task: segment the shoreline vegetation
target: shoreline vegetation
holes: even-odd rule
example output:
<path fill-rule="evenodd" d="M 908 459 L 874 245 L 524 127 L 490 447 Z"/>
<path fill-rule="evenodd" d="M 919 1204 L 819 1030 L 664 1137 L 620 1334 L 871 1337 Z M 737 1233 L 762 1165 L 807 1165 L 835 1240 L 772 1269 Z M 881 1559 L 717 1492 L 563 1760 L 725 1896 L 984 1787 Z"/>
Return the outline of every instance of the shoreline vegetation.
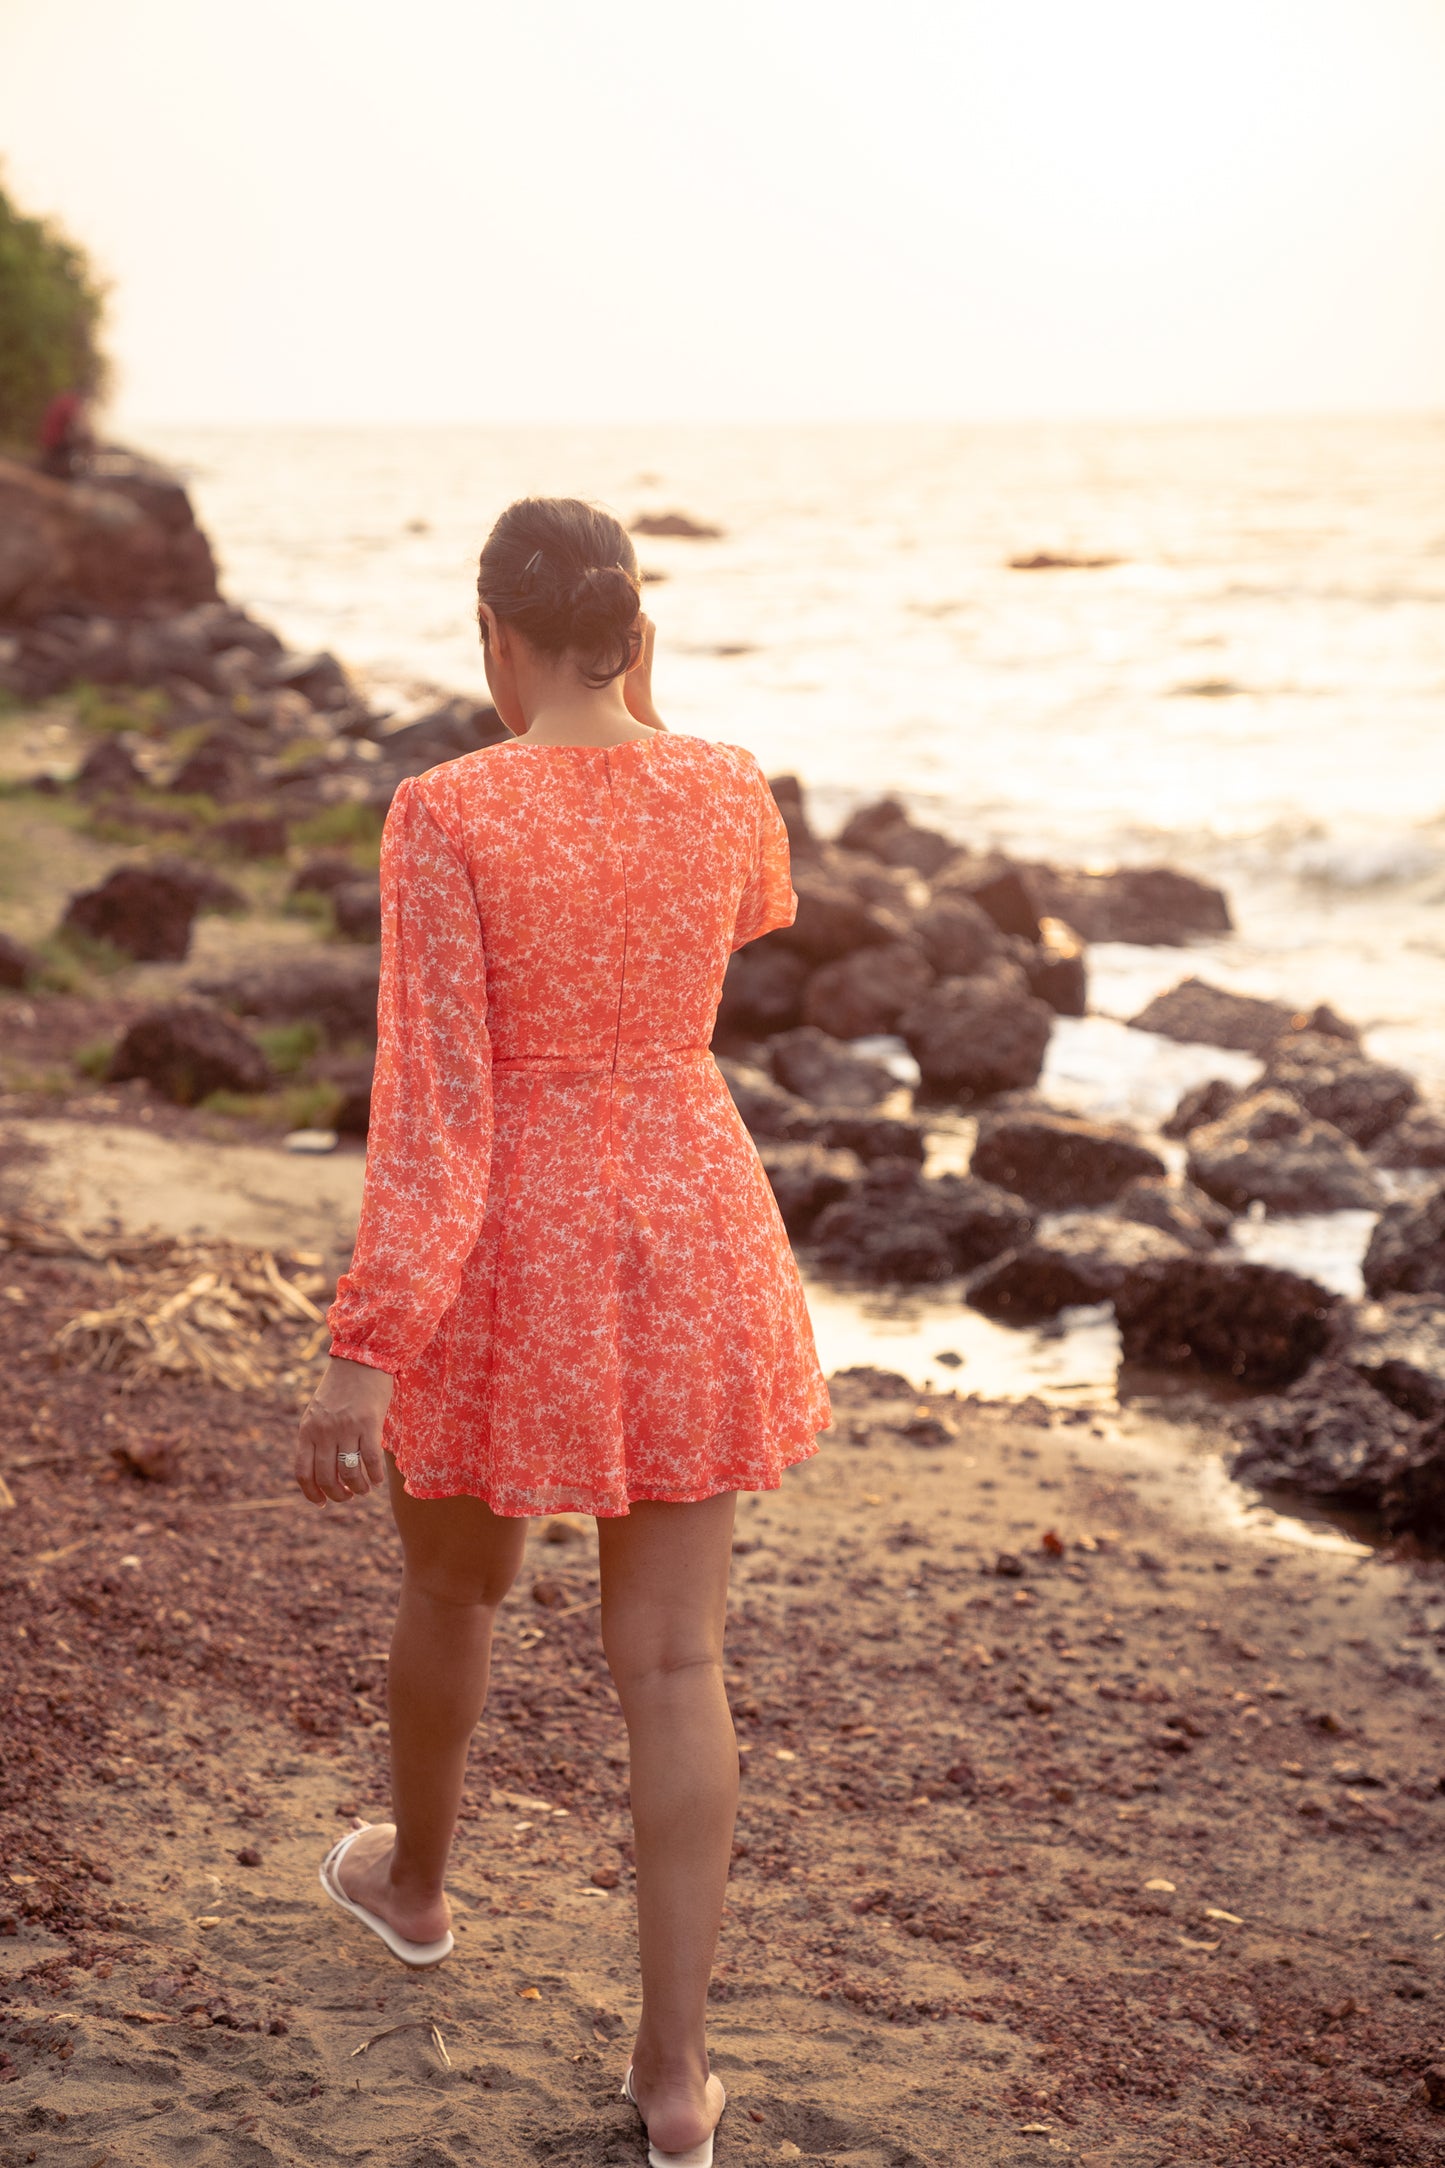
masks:
<path fill-rule="evenodd" d="M 1112 1413 L 926 1392 L 870 1366 L 835 1373 L 829 1452 L 740 1513 L 732 1685 L 750 1783 L 719 1995 L 719 2067 L 741 2082 L 728 2159 L 952 2163 L 961 2101 L 971 2155 L 995 2162 L 1445 2162 L 1432 1891 L 1444 1800 L 1435 1647 L 1445 1513 L 1445 1118 L 1342 1017 L 1207 987 L 1188 971 L 1189 943 L 1230 926 L 1228 898 L 1174 865 L 1091 872 L 979 853 L 883 798 L 819 836 L 797 777 L 774 777 L 800 901 L 796 922 L 732 959 L 714 1047 L 801 1257 L 850 1288 L 944 1287 L 997 1323 L 1063 1330 L 1077 1308 L 1110 1305 L 1138 1389 L 1207 1395 L 1218 1446 L 1251 1482 L 1369 1516 L 1394 1550 L 1369 1562 L 1192 1525 L 1145 1489 Z M 334 656 L 300 655 L 221 593 L 183 489 L 151 463 L 111 450 L 76 484 L 0 460 L 0 1287 L 19 1353 L 0 1474 L 16 1631 L 1 1642 L 12 1729 L 0 1953 L 11 2003 L 1 2071 L 42 2159 L 179 2160 L 225 2131 L 256 2160 L 346 2159 L 406 2140 L 451 2157 L 593 2159 L 626 2018 L 608 1984 L 627 1873 L 621 1756 L 601 1692 L 590 1544 L 567 1517 L 536 1530 L 473 1774 L 459 1883 L 483 1957 L 430 1982 L 378 1975 L 298 1898 L 338 1813 L 379 1814 L 380 1664 L 392 1556 L 376 1513 L 318 1523 L 280 1487 L 277 1457 L 324 1339 L 316 1326 L 342 1255 L 160 1239 L 25 1205 L 30 1137 L 62 1120 L 194 1148 L 286 1141 L 359 1155 L 366 1131 L 378 962 L 377 840 L 396 782 L 503 736 L 490 708 L 450 695 L 386 716 Z M 1179 949 L 1180 977 L 1133 1025 L 1230 1058 L 1155 1133 L 1060 1112 L 1037 1089 L 1057 1020 L 1088 1013 L 1091 941 Z M 1231 1231 L 1257 1214 L 1376 1213 L 1360 1301 L 1242 1254 Z M 970 1135 L 968 1171 L 935 1171 L 935 1130 Z"/>

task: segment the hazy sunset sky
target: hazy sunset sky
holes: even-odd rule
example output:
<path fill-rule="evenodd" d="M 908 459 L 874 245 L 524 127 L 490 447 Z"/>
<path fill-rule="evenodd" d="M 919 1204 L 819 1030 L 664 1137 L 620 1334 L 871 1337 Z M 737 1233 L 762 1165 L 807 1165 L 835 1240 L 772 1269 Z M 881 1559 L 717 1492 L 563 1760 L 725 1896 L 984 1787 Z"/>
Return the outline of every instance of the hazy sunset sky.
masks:
<path fill-rule="evenodd" d="M 0 159 L 24 207 L 57 214 L 114 281 L 111 327 L 121 417 L 153 422 L 973 418 L 1379 410 L 1445 405 L 1445 0 L 810 0 L 508 0 L 252 0 L 241 10 L 198 0 L 0 0 Z"/>

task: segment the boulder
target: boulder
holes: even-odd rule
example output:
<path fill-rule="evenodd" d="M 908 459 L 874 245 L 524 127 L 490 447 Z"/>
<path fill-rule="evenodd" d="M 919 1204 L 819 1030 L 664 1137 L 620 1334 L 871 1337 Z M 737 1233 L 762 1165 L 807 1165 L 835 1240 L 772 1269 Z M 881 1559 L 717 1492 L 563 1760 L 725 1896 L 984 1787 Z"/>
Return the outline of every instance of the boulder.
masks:
<path fill-rule="evenodd" d="M 886 1065 L 855 1053 L 849 1046 L 810 1024 L 775 1037 L 770 1046 L 771 1073 L 784 1088 L 817 1105 L 859 1109 L 871 1108 L 896 1087 L 896 1080 Z"/>
<path fill-rule="evenodd" d="M 109 1082 L 145 1079 L 159 1094 L 181 1105 L 194 1105 L 216 1090 L 252 1093 L 264 1091 L 272 1080 L 263 1051 L 227 1016 L 201 1002 L 185 1001 L 159 1006 L 136 1019 L 127 1029 L 110 1060 L 106 1073 Z"/>
<path fill-rule="evenodd" d="M 1391 1204 L 1382 1214 L 1373 1233 L 1363 1263 L 1363 1280 L 1370 1295 L 1407 1294 L 1445 1295 L 1445 1182 L 1421 1200 Z"/>
<path fill-rule="evenodd" d="M 355 878 L 332 889 L 330 899 L 337 929 L 344 938 L 360 942 L 377 943 L 381 937 L 381 896 L 379 880 L 372 878 Z"/>
<path fill-rule="evenodd" d="M 127 793 L 140 786 L 144 779 L 129 749 L 120 737 L 107 735 L 98 740 L 87 754 L 75 778 L 76 790 L 88 797 Z"/>
<path fill-rule="evenodd" d="M 957 1176 L 923 1177 L 915 1163 L 894 1160 L 874 1163 L 848 1196 L 826 1207 L 814 1225 L 813 1239 L 819 1261 L 828 1268 L 847 1271 L 873 1281 L 932 1282 L 967 1272 L 1027 1238 L 1033 1221 L 1021 1201 L 983 1182 Z"/>
<path fill-rule="evenodd" d="M 283 858 L 288 847 L 289 833 L 286 821 L 279 815 L 255 812 L 232 814 L 217 822 L 210 832 L 215 841 L 238 857 L 245 859 Z"/>
<path fill-rule="evenodd" d="M 933 972 L 940 976 L 970 976 L 986 968 L 1002 952 L 1002 936 L 991 917 L 970 897 L 960 894 L 939 894 L 913 920 L 912 929 Z"/>
<path fill-rule="evenodd" d="M 808 978 L 802 993 L 801 1014 L 804 1022 L 842 1040 L 892 1032 L 902 1010 L 926 991 L 934 976 L 918 949 L 903 942 L 862 948 L 818 968 Z"/>
<path fill-rule="evenodd" d="M 379 976 L 379 951 L 332 951 L 316 955 L 296 954 L 282 955 L 222 977 L 206 981 L 199 990 L 237 1012 L 274 1021 L 313 1021 L 332 1041 L 375 1037 Z"/>
<path fill-rule="evenodd" d="M 793 870 L 792 884 L 799 901 L 793 924 L 775 930 L 763 938 L 775 945 L 801 955 L 814 965 L 833 961 L 867 945 L 896 940 L 898 930 L 892 916 L 865 902 L 850 888 L 821 868 L 805 863 Z"/>
<path fill-rule="evenodd" d="M 1188 1173 L 1201 1190 L 1236 1213 L 1258 1200 L 1273 1214 L 1292 1215 L 1377 1207 L 1382 1197 L 1380 1178 L 1356 1145 L 1329 1124 L 1312 1119 L 1293 1099 L 1280 1092 L 1254 1091 L 1218 1120 L 1195 1129 L 1189 1137 Z"/>
<path fill-rule="evenodd" d="M 1230 1213 L 1190 1182 L 1174 1183 L 1145 1176 L 1129 1181 L 1112 1200 L 1110 1208 L 1114 1216 L 1160 1229 L 1190 1249 L 1208 1253 L 1228 1234 L 1233 1219 Z"/>
<path fill-rule="evenodd" d="M 1404 1463 L 1393 1470 L 1386 1481 L 1380 1503 L 1386 1531 L 1392 1537 L 1409 1533 L 1438 1553 L 1445 1545 L 1445 1419 L 1424 1427 Z"/>
<path fill-rule="evenodd" d="M 854 1154 L 845 1150 L 830 1150 L 813 1143 L 765 1143 L 759 1154 L 788 1234 L 805 1238 L 824 1207 L 847 1195 L 862 1176 L 862 1164 Z"/>
<path fill-rule="evenodd" d="M 1281 1004 L 1215 988 L 1192 977 L 1153 999 L 1130 1023 L 1131 1028 L 1150 1031 L 1179 1042 L 1208 1044 L 1263 1056 L 1291 1029 L 1295 1013 Z"/>
<path fill-rule="evenodd" d="M 766 937 L 736 950 L 728 961 L 715 1027 L 719 1037 L 766 1035 L 791 1028 L 801 1021 L 803 987 L 810 973 L 806 958 L 775 945 Z"/>
<path fill-rule="evenodd" d="M 1445 1115 L 1428 1108 L 1416 1107 L 1376 1140 L 1370 1148 L 1370 1157 L 1377 1166 L 1392 1170 L 1445 1170 Z"/>
<path fill-rule="evenodd" d="M 140 961 L 181 961 L 189 951 L 193 919 L 201 906 L 201 892 L 190 868 L 171 868 L 160 864 L 119 866 L 95 888 L 70 897 L 62 922 L 63 929 L 107 942 Z"/>
<path fill-rule="evenodd" d="M 0 932 L 0 987 L 13 990 L 23 990 L 40 973 L 40 961 L 25 946 L 7 933 Z"/>
<path fill-rule="evenodd" d="M 1110 1301 L 1128 1273 L 1146 1262 L 1185 1256 L 1183 1245 L 1159 1229 L 1089 1213 L 1061 1215 L 1036 1229 L 1029 1240 L 985 1265 L 968 1284 L 967 1301 L 985 1314 L 1012 1323 L 1034 1322 L 1053 1316 L 1064 1308 Z"/>
<path fill-rule="evenodd" d="M 1104 1205 L 1127 1184 L 1138 1177 L 1162 1177 L 1166 1171 L 1164 1162 L 1129 1130 L 1063 1115 L 1017 1112 L 984 1116 L 972 1160 L 973 1173 L 1048 1210 Z"/>
<path fill-rule="evenodd" d="M 1405 1469 L 1418 1449 L 1423 1427 L 1342 1363 L 1318 1362 L 1286 1392 L 1256 1401 L 1235 1420 L 1242 1443 L 1231 1464 L 1233 1474 L 1262 1488 L 1285 1488 L 1331 1504 L 1378 1508 L 1387 1485 Z"/>
<path fill-rule="evenodd" d="M 1168 867 L 1130 867 L 1099 874 L 1035 864 L 1027 868 L 1028 886 L 1039 914 L 1062 918 L 1088 942 L 1123 942 L 1138 945 L 1183 945 L 1196 937 L 1217 935 L 1233 931 L 1227 900 L 1220 889 Z"/>
<path fill-rule="evenodd" d="M 186 756 L 171 778 L 168 788 L 177 795 L 204 795 L 223 802 L 245 794 L 255 787 L 251 748 L 236 731 L 224 729 L 212 732 Z"/>
<path fill-rule="evenodd" d="M 768 778 L 769 788 L 783 818 L 788 836 L 790 858 L 795 860 L 816 859 L 820 854 L 821 842 L 811 827 L 806 810 L 802 783 L 798 777 L 789 774 Z"/>
<path fill-rule="evenodd" d="M 725 531 L 718 526 L 699 521 L 682 512 L 670 511 L 661 513 L 639 514 L 630 523 L 630 532 L 645 536 L 684 539 L 720 539 Z"/>
<path fill-rule="evenodd" d="M 1163 1126 L 1162 1134 L 1172 1139 L 1184 1138 L 1200 1127 L 1219 1119 L 1237 1105 L 1245 1095 L 1243 1087 L 1221 1078 L 1212 1078 L 1188 1089 L 1181 1097 L 1174 1111 Z"/>
<path fill-rule="evenodd" d="M 1362 1147 L 1370 1145 L 1396 1125 L 1418 1098 L 1414 1080 L 1401 1070 L 1370 1059 L 1349 1042 L 1332 1035 L 1308 1030 L 1286 1034 L 1269 1053 L 1262 1084 L 1289 1093 L 1309 1114 L 1330 1123 Z"/>
<path fill-rule="evenodd" d="M 338 889 L 358 880 L 358 867 L 344 851 L 320 852 L 305 860 L 289 883 L 288 894 L 315 893 L 330 896 Z"/>
<path fill-rule="evenodd" d="M 1088 979 L 1085 946 L 1078 934 L 1062 920 L 1046 917 L 1042 921 L 1039 945 L 1019 958 L 1031 991 L 1057 1014 L 1072 1017 L 1083 1017 L 1087 1012 Z"/>
<path fill-rule="evenodd" d="M 721 1055 L 715 1059 L 745 1127 L 755 1139 L 807 1141 L 818 1112 L 802 1098 L 782 1086 L 757 1065 Z"/>
<path fill-rule="evenodd" d="M 1337 1362 L 1346 1365 L 1392 1403 L 1420 1421 L 1435 1422 L 1445 1416 L 1445 1298 L 1432 1294 L 1391 1296 L 1342 1308 L 1336 1317 L 1330 1353 Z"/>
<path fill-rule="evenodd" d="M 297 691 L 317 710 L 333 710 L 348 706 L 354 697 L 351 684 L 343 667 L 332 654 L 324 652 L 307 654 L 282 653 L 271 660 L 267 673 L 271 686 Z"/>
<path fill-rule="evenodd" d="M 909 1005 L 898 1018 L 896 1027 L 918 1063 L 925 1086 L 965 1101 L 1036 1083 L 1052 1031 L 1053 1010 L 1030 993 L 1022 973 L 1009 962 L 980 975 L 940 980 Z"/>
<path fill-rule="evenodd" d="M 340 1095 L 339 1101 L 329 1125 L 342 1135 L 365 1137 L 368 1132 L 374 1069 L 374 1061 L 368 1057 L 342 1057 L 318 1063 L 314 1069 L 318 1080 L 335 1085 Z"/>
<path fill-rule="evenodd" d="M 132 461 L 128 473 L 116 468 L 97 480 L 58 481 L 14 460 L 0 459 L 0 619 L 24 626 L 59 610 L 124 618 L 187 608 L 217 599 L 215 564 L 182 488 L 162 471 Z"/>
<path fill-rule="evenodd" d="M 927 877 L 935 874 L 956 851 L 958 846 L 947 836 L 914 823 L 901 802 L 890 797 L 856 810 L 836 839 L 844 848 L 867 851 L 893 867 L 911 867 Z"/>
<path fill-rule="evenodd" d="M 1194 1364 L 1261 1389 L 1286 1384 L 1302 1374 L 1324 1351 L 1339 1297 L 1301 1275 L 1217 1253 L 1210 1257 L 1188 1254 L 1143 1264 L 1129 1272 L 1113 1297 L 1124 1357 L 1128 1361 L 1165 1368 Z"/>
<path fill-rule="evenodd" d="M 905 1117 L 891 1117 L 869 1112 L 858 1113 L 809 1110 L 805 1118 L 811 1140 L 827 1147 L 851 1151 L 866 1163 L 887 1159 L 909 1160 L 920 1166 L 926 1157 L 927 1131 L 922 1123 Z"/>
<path fill-rule="evenodd" d="M 377 740 L 388 768 L 403 776 L 419 775 L 440 764 L 508 740 L 512 735 L 491 705 L 457 697 Z"/>
<path fill-rule="evenodd" d="M 1001 933 L 1037 944 L 1043 939 L 1038 904 L 1031 889 L 1025 869 L 996 854 L 983 855 L 957 850 L 933 878 L 932 891 L 937 898 L 958 897 L 972 902 L 985 913 Z"/>

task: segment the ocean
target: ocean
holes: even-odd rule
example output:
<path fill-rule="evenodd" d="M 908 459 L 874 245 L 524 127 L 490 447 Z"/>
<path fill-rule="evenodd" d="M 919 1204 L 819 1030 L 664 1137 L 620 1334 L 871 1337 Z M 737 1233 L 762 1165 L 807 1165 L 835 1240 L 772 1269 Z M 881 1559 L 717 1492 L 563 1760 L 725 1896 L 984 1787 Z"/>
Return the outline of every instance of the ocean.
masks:
<path fill-rule="evenodd" d="M 598 428 L 148 429 L 145 444 L 183 470 L 220 555 L 224 587 L 302 648 L 330 647 L 399 713 L 414 711 L 434 686 L 485 693 L 473 611 L 476 554 L 493 517 L 517 494 L 574 494 L 605 502 L 622 516 L 677 509 L 724 530 L 716 541 L 639 540 L 658 641 L 655 690 L 670 727 L 749 745 L 770 772 L 802 777 L 815 825 L 829 833 L 854 806 L 888 791 L 959 840 L 1085 864 L 1167 862 L 1221 883 L 1231 896 L 1237 931 L 1189 950 L 1091 949 L 1093 1015 L 1057 1029 L 1043 1085 L 1058 1103 L 1153 1124 L 1198 1075 L 1253 1073 L 1243 1057 L 1172 1046 L 1124 1027 L 1147 998 L 1187 973 L 1305 1007 L 1326 1000 L 1365 1027 L 1370 1050 L 1406 1067 L 1445 1102 L 1445 417 L 1137 424 Z M 1368 1216 L 1250 1227 L 1249 1245 L 1353 1290 Z M 1056 1389 L 1109 1369 L 1113 1335 L 1083 1323 L 1078 1334 L 1036 1340 L 1036 1372 Z M 960 1337 L 956 1294 L 938 1309 L 977 1389 L 1017 1368 L 1018 1339 L 970 1317 Z M 896 1318 L 900 1368 L 939 1338 L 926 1298 L 874 1308 Z M 1093 569 L 1016 571 L 1008 559 L 1043 552 L 1116 559 Z M 823 1291 L 814 1310 L 822 1348 L 834 1309 Z"/>

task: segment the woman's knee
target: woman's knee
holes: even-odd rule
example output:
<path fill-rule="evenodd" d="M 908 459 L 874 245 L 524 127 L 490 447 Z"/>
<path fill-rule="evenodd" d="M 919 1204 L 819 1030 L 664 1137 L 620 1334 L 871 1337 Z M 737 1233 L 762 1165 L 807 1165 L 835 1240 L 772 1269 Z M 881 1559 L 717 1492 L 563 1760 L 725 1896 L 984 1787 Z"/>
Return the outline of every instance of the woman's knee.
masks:
<path fill-rule="evenodd" d="M 516 1580 L 517 1563 L 406 1559 L 403 1570 L 403 1592 L 409 1598 L 420 1599 L 441 1609 L 495 1612 Z"/>
<path fill-rule="evenodd" d="M 631 1635 L 626 1629 L 604 1623 L 602 1640 L 605 1657 L 619 1697 L 672 1691 L 680 1687 L 707 1688 L 711 1683 L 721 1683 L 723 1664 L 722 1646 L 710 1637 L 651 1635 Z"/>

